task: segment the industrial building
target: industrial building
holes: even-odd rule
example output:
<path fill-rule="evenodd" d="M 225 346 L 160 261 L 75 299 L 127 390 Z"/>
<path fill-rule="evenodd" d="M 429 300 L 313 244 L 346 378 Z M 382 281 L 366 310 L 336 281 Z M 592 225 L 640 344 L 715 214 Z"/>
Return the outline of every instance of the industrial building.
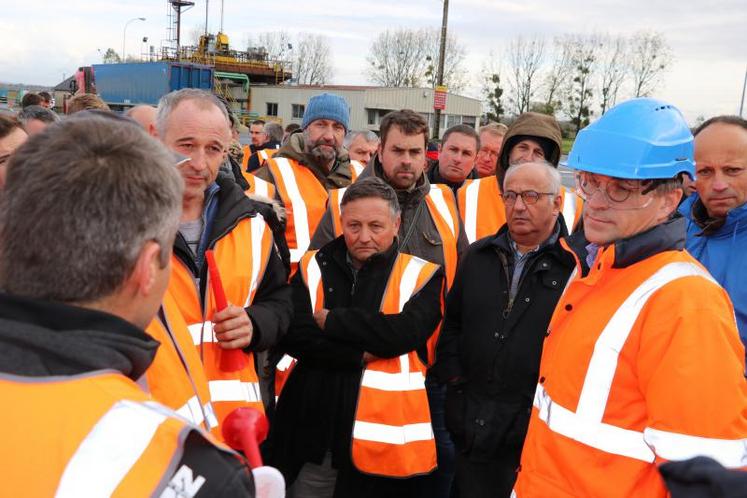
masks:
<path fill-rule="evenodd" d="M 306 104 L 311 97 L 325 92 L 337 94 L 345 99 L 350 107 L 350 125 L 352 130 L 365 130 L 378 131 L 380 122 L 384 115 L 394 110 L 411 109 L 420 113 L 428 119 L 429 125 L 433 129 L 434 120 L 434 88 L 390 88 L 366 86 L 341 86 L 333 85 L 315 86 L 301 85 L 297 86 L 283 85 L 252 85 L 249 105 L 251 117 L 278 122 L 284 126 L 291 123 L 301 123 Z M 480 100 L 455 94 L 449 93 L 447 97 L 446 108 L 441 114 L 441 135 L 449 127 L 458 124 L 464 124 L 477 127 L 482 110 Z"/>

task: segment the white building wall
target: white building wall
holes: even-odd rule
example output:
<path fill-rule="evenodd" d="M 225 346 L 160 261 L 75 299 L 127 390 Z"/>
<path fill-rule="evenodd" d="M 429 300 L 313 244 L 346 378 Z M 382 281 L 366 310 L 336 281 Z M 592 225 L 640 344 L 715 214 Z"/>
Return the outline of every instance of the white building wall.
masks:
<path fill-rule="evenodd" d="M 433 126 L 433 88 L 386 88 L 329 86 L 321 87 L 291 86 L 252 86 L 250 110 L 264 119 L 276 119 L 284 126 L 293 123 L 301 124 L 301 117 L 294 118 L 292 114 L 293 104 L 305 105 L 311 97 L 324 93 L 334 93 L 345 99 L 350 108 L 350 126 L 352 130 L 367 130 L 378 131 L 380 119 L 387 112 L 406 108 L 414 110 L 429 118 L 429 124 Z M 481 112 L 480 100 L 449 93 L 447 99 L 446 111 L 442 111 L 442 119 L 441 134 L 448 126 L 464 122 L 477 126 Z M 277 103 L 277 116 L 267 116 L 267 103 Z M 373 117 L 373 123 L 368 118 Z"/>

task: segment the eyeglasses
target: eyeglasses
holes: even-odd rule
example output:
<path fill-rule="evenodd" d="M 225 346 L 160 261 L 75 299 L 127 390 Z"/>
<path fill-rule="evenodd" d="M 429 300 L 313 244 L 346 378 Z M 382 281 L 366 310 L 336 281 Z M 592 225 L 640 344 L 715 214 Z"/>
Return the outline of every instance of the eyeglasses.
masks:
<path fill-rule="evenodd" d="M 611 179 L 602 184 L 598 175 L 587 172 L 577 172 L 575 176 L 576 182 L 576 191 L 583 200 L 588 201 L 599 191 L 603 193 L 612 209 L 642 209 L 648 206 L 654 197 L 646 195 L 652 191 L 645 184 L 637 180 Z"/>
<path fill-rule="evenodd" d="M 555 193 L 535 192 L 537 191 L 529 190 L 518 192 L 508 190 L 501 194 L 505 204 L 509 206 L 515 204 L 518 196 L 520 196 L 525 205 L 533 205 L 537 203 L 540 197 L 545 195 L 550 196 L 556 195 Z"/>

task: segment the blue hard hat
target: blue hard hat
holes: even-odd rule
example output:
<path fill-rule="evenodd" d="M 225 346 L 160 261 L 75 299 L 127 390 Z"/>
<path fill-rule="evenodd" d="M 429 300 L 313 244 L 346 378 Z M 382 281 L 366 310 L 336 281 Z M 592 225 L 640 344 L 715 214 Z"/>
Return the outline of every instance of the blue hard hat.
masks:
<path fill-rule="evenodd" d="M 672 105 L 652 98 L 637 98 L 622 103 L 612 108 L 599 119 L 579 132 L 573 145 L 565 165 L 573 169 L 625 179 L 670 179 L 684 172 L 694 178 L 694 157 L 693 136 L 680 111 Z"/>

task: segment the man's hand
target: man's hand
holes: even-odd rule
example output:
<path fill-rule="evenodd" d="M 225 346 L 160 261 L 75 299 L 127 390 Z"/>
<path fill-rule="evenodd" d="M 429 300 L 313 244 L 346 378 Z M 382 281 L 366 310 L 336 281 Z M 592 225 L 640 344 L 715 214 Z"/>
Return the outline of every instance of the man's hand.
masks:
<path fill-rule="evenodd" d="M 314 319 L 317 323 L 318 327 L 324 330 L 327 316 L 330 310 L 326 309 L 321 309 L 313 314 Z"/>
<path fill-rule="evenodd" d="M 248 346 L 251 342 L 253 335 L 253 330 L 252 323 L 244 309 L 230 303 L 225 309 L 214 313 L 213 318 L 213 330 L 216 338 L 223 349 L 242 349 Z"/>

